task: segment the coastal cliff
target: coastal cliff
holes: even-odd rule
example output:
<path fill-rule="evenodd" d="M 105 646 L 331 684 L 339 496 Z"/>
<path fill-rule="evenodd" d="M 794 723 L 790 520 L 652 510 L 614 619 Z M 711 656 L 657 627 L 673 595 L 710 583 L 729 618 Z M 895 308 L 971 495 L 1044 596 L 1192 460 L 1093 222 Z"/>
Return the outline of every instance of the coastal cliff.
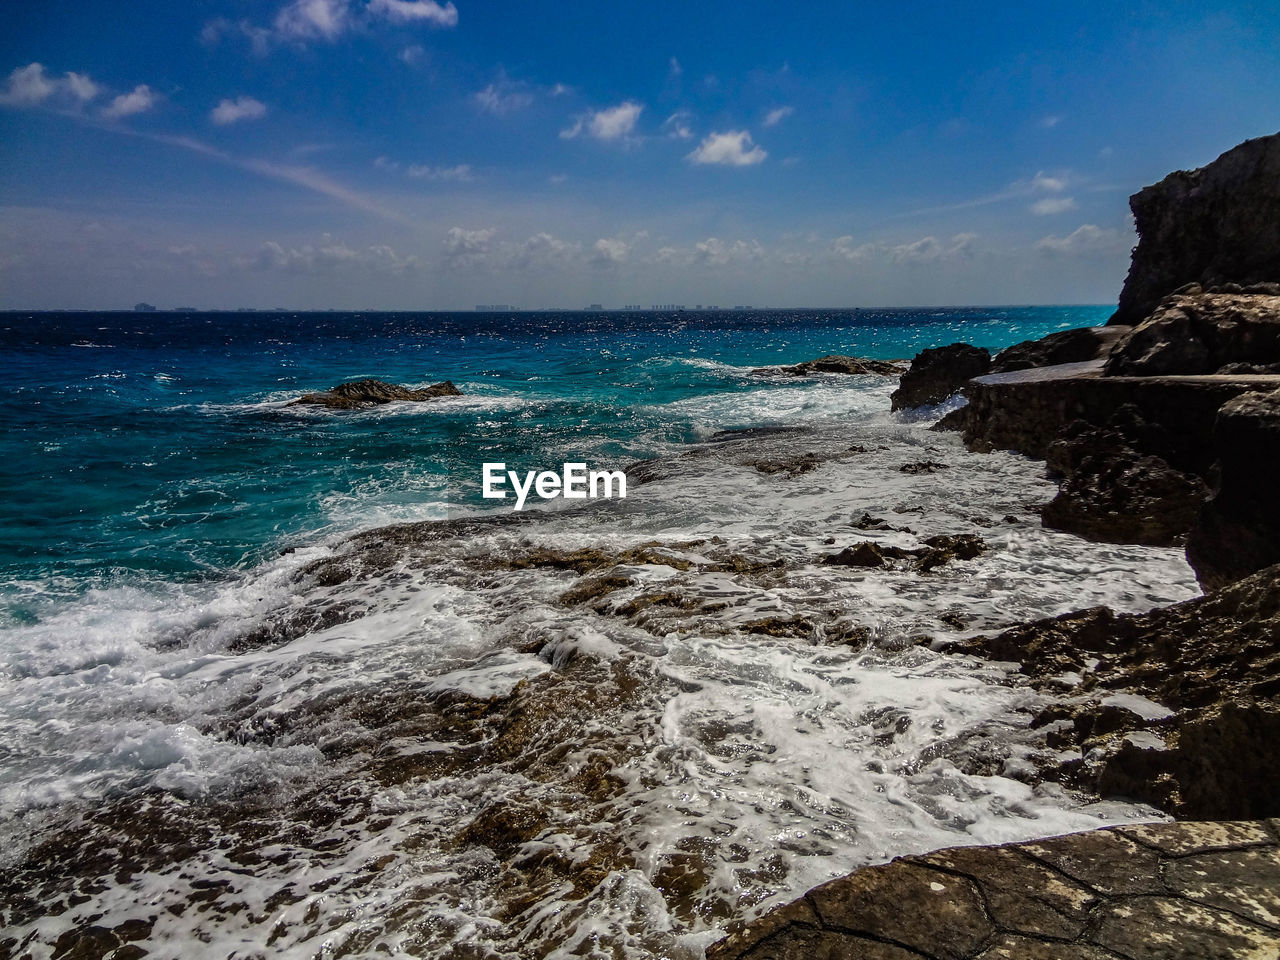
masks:
<path fill-rule="evenodd" d="M 1274 135 L 1249 140 L 1231 149 L 1201 169 L 1174 172 L 1129 198 L 1140 240 L 1133 254 L 1130 270 L 1111 323 L 1135 325 L 1151 314 L 1161 299 L 1186 284 L 1195 283 L 1205 288 L 1277 282 L 1280 272 L 1280 136 Z"/>

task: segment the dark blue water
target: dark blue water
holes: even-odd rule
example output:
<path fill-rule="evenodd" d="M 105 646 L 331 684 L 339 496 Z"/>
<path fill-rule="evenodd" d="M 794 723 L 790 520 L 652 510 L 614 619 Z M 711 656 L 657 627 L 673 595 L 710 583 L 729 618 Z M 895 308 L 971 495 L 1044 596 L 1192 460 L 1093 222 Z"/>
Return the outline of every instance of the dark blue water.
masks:
<path fill-rule="evenodd" d="M 626 313 L 622 314 L 187 314 L 57 313 L 0 315 L 0 413 L 6 426 L 0 445 L 0 577 L 6 581 L 7 616 L 36 616 L 33 595 L 70 595 L 120 580 L 216 577 L 254 564 L 289 543 L 342 529 L 436 515 L 475 492 L 452 475 L 494 458 L 533 468 L 571 459 L 605 465 L 646 457 L 720 429 L 841 413 L 836 391 L 857 391 L 861 378 L 784 381 L 750 376 L 751 366 L 793 362 L 832 352 L 891 359 L 960 340 L 995 349 L 1062 328 L 1105 322 L 1107 307 L 1029 307 L 869 311 L 777 311 L 701 314 Z M 451 378 L 467 395 L 460 399 L 342 414 L 283 405 L 298 394 L 364 376 L 417 385 Z"/>

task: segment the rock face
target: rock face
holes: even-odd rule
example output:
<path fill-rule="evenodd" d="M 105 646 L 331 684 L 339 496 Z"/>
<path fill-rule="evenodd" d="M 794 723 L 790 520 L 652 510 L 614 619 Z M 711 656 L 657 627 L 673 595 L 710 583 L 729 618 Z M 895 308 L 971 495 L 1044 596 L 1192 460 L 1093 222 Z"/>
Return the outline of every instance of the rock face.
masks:
<path fill-rule="evenodd" d="M 1199 283 L 1206 288 L 1231 283 L 1244 285 L 1280 281 L 1280 133 L 1244 142 L 1201 169 L 1171 173 L 1156 185 L 1148 186 L 1129 199 L 1139 237 L 1113 323 L 1138 324 L 1152 312 L 1162 298 L 1188 283 Z"/>
<path fill-rule="evenodd" d="M 366 379 L 341 384 L 326 392 L 310 393 L 292 401 L 292 405 L 321 405 L 332 409 L 351 410 L 398 401 L 424 401 L 442 397 L 462 395 L 461 391 L 449 380 L 425 388 L 412 390 L 401 386 L 374 379 Z"/>
<path fill-rule="evenodd" d="M 802 898 L 774 910 L 707 950 L 708 960 L 1106 960 L 1231 960 L 1246 957 L 1274 957 L 1280 948 L 1280 848 L 1270 823 L 1246 821 L 1227 823 L 1164 823 L 1124 826 L 1025 843 L 991 847 L 961 847 L 866 868 L 812 889 Z"/>
<path fill-rule="evenodd" d="M 1183 294 L 1164 298 L 1151 315 L 1115 344 L 1106 364 L 1105 373 L 1110 376 L 1188 375 L 1242 372 L 1263 372 L 1280 363 L 1280 296 L 1233 294 Z"/>
<path fill-rule="evenodd" d="M 1039 367 L 1093 360 L 1105 355 L 1125 332 L 1125 328 L 1109 327 L 1086 327 L 1065 330 L 1050 334 L 1038 340 L 1021 342 L 998 352 L 990 367 L 990 373 L 1001 373 Z"/>
<path fill-rule="evenodd" d="M 1072 697 L 1043 712 L 1033 725 L 1044 730 L 1051 748 L 1076 754 L 1060 764 L 1056 775 L 1068 783 L 1104 795 L 1148 802 L 1176 816 L 1190 818 L 1275 817 L 1280 810 L 1280 564 L 1210 594 L 1141 615 L 1118 615 L 1101 607 L 1022 625 L 995 636 L 969 639 L 950 649 L 1003 661 L 1017 661 L 1034 684 L 1059 691 L 1063 675 L 1079 675 Z"/>
<path fill-rule="evenodd" d="M 962 343 L 957 343 L 948 346 L 923 350 L 913 359 L 909 370 L 902 377 L 900 386 L 891 396 L 891 409 L 896 410 L 940 403 L 958 392 L 970 379 L 987 373 L 991 365 L 991 354 L 985 349 Z"/>
<path fill-rule="evenodd" d="M 1178 470 L 1157 454 L 1138 451 L 1169 450 L 1170 444 L 1162 429 L 1146 424 L 1132 404 L 1120 409 L 1102 428 L 1078 420 L 1066 427 L 1046 453 L 1048 473 L 1061 479 L 1059 494 L 1042 511 L 1042 524 L 1100 542 L 1171 546 L 1184 542 L 1210 492 L 1201 477 Z"/>
<path fill-rule="evenodd" d="M 1267 393 L 1246 393 L 1225 404 L 1218 413 L 1214 431 L 1218 480 L 1217 489 L 1191 533 L 1187 550 L 1188 558 L 1205 590 L 1215 589 L 1280 560 L 1280 454 L 1280 389 Z"/>
<path fill-rule="evenodd" d="M 838 355 L 828 355 L 816 359 L 793 365 L 758 368 L 751 372 L 757 375 L 777 375 L 806 376 L 821 373 L 831 373 L 855 375 L 870 374 L 888 376 L 897 376 L 903 373 L 902 367 L 895 362 Z"/>

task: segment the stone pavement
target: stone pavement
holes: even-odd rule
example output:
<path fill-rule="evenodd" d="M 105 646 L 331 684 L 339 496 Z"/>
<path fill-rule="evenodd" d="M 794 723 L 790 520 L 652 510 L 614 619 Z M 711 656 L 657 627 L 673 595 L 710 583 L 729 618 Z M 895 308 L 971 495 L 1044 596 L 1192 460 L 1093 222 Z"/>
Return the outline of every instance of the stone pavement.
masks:
<path fill-rule="evenodd" d="M 992 847 L 960 847 L 865 868 L 810 890 L 805 896 L 767 914 L 708 950 L 708 960 L 1122 960 L 1280 960 L 1280 820 L 1127 825 L 1031 842 Z"/>

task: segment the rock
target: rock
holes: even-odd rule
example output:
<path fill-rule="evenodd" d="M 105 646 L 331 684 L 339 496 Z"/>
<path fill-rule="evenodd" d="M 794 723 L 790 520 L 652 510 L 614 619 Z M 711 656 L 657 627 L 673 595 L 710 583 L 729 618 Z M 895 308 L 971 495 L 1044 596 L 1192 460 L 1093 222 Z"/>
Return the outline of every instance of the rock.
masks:
<path fill-rule="evenodd" d="M 1021 664 L 1021 671 L 1038 686 L 1053 687 L 1062 675 L 1079 675 L 1078 691 L 1092 698 L 1088 703 L 1048 712 L 1039 722 L 1069 721 L 1056 727 L 1057 749 L 1074 748 L 1087 754 L 1086 760 L 1069 761 L 1059 770 L 1065 779 L 1103 795 L 1148 802 L 1182 818 L 1248 818 L 1280 815 L 1280 618 L 1280 568 L 1280 563 L 1208 595 L 1139 615 L 1119 615 L 1100 607 L 1020 626 L 993 637 L 971 638 L 949 649 Z"/>
<path fill-rule="evenodd" d="M 1063 479 L 1057 496 L 1042 509 L 1042 522 L 1045 527 L 1067 531 L 1097 542 L 1126 543 L 1169 546 L 1184 542 L 1209 492 L 1206 484 L 1198 477 L 1173 468 L 1161 456 L 1141 454 L 1131 443 L 1140 443 L 1143 449 L 1162 449 L 1169 444 L 1161 429 L 1148 426 L 1134 407 L 1128 406 L 1119 410 L 1106 427 L 1095 427 L 1081 420 L 1067 426 L 1046 453 L 1046 471 Z"/>
<path fill-rule="evenodd" d="M 870 375 L 897 376 L 903 373 L 903 367 L 896 362 L 836 355 L 828 355 L 812 360 L 803 362 L 798 364 L 758 368 L 751 371 L 756 375 L 776 375 L 805 376 L 822 373 L 830 373 L 854 375 Z"/>
<path fill-rule="evenodd" d="M 1113 348 L 1104 367 L 1107 376 L 1197 375 L 1218 373 L 1249 372 L 1280 363 L 1280 296 L 1207 294 L 1173 295 L 1162 300 L 1151 314 L 1122 338 Z"/>
<path fill-rule="evenodd" d="M 424 401 L 442 397 L 462 395 L 461 391 L 449 380 L 420 389 L 411 389 L 374 379 L 366 379 L 341 384 L 325 392 L 309 393 L 291 402 L 291 405 L 321 405 L 332 409 L 349 410 L 399 401 Z"/>
<path fill-rule="evenodd" d="M 886 563 L 886 557 L 880 546 L 872 541 L 863 541 L 824 558 L 823 563 L 827 565 L 834 565 L 873 568 L 884 567 Z"/>
<path fill-rule="evenodd" d="M 940 403 L 958 392 L 971 378 L 988 373 L 991 365 L 990 353 L 985 349 L 962 343 L 956 343 L 943 347 L 927 349 L 916 355 L 908 371 L 902 375 L 900 386 L 891 396 L 891 409 L 896 410 Z"/>
<path fill-rule="evenodd" d="M 899 469 L 902 473 L 914 475 L 935 473 L 940 470 L 949 469 L 949 465 L 941 462 L 927 460 L 901 465 Z"/>
<path fill-rule="evenodd" d="M 1272 832 L 1263 822 L 1247 822 L 1222 832 L 1220 824 L 1171 823 L 1109 828 L 1029 843 L 950 849 L 865 868 L 812 889 L 805 896 L 768 913 L 707 949 L 708 960 L 903 960 L 924 957 L 946 960 L 1190 960 L 1229 960 L 1236 957 L 1271 957 L 1280 947 L 1276 888 L 1280 878 L 1280 849 Z"/>
<path fill-rule="evenodd" d="M 1217 589 L 1280 560 L 1280 493 L 1276 484 L 1280 473 L 1280 389 L 1269 393 L 1253 392 L 1240 395 L 1220 408 L 1212 437 L 1217 457 L 1217 488 L 1191 532 L 1187 543 L 1187 556 L 1205 590 Z"/>
<path fill-rule="evenodd" d="M 1209 288 L 1231 282 L 1244 286 L 1280 281 L 1280 133 L 1244 142 L 1199 170 L 1175 172 L 1129 198 L 1139 238 L 1112 323 L 1138 324 L 1154 310 L 1161 299 L 1190 282 Z"/>
<path fill-rule="evenodd" d="M 926 572 L 954 560 L 968 560 L 976 558 L 986 551 L 986 543 L 980 536 L 968 534 L 935 536 L 925 539 L 926 549 L 918 551 L 917 569 Z"/>
<path fill-rule="evenodd" d="M 1000 373 L 1067 363 L 1081 362 L 1095 359 L 1109 351 L 1124 331 L 1115 327 L 1085 327 L 1056 332 L 1038 340 L 1021 342 L 1001 351 L 994 357 L 989 372 Z"/>

